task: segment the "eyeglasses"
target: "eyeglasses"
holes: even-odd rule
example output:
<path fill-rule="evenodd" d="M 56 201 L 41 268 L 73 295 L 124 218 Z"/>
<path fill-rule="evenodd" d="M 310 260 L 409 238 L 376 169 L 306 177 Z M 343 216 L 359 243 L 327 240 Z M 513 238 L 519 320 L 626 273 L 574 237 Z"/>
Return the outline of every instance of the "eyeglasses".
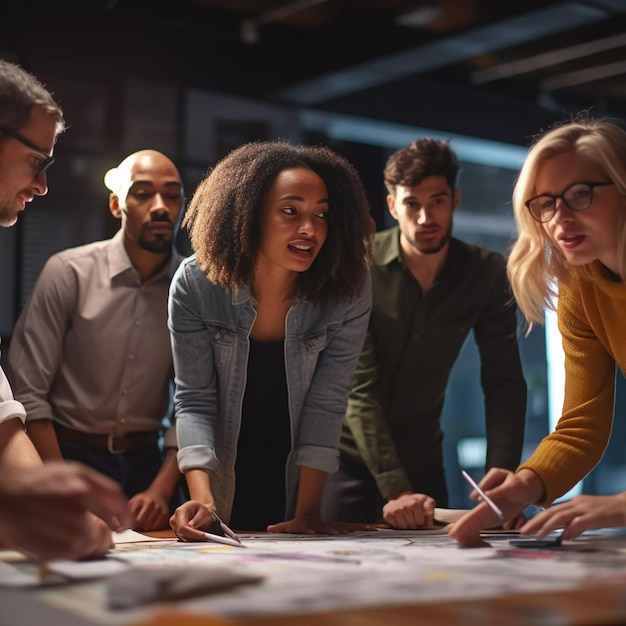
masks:
<path fill-rule="evenodd" d="M 55 161 L 54 157 L 49 156 L 48 152 L 35 144 L 10 127 L 5 125 L 0 125 L 0 131 L 5 135 L 15 139 L 30 149 L 44 155 L 44 158 L 40 160 L 39 164 L 36 171 L 35 177 L 41 176 Z"/>
<path fill-rule="evenodd" d="M 540 223 L 545 223 L 551 220 L 556 212 L 556 203 L 558 199 L 562 199 L 563 203 L 572 211 L 583 211 L 589 208 L 593 200 L 593 189 L 597 187 L 613 185 L 615 183 L 611 182 L 575 182 L 568 186 L 562 193 L 557 195 L 543 194 L 534 197 L 526 201 L 525 205 L 529 210 L 533 218 Z"/>

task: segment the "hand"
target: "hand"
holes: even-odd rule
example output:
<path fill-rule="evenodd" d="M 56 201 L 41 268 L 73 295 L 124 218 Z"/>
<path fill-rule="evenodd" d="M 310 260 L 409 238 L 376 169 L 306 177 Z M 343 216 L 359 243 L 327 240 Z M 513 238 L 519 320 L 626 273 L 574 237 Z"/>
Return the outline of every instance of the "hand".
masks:
<path fill-rule="evenodd" d="M 424 494 L 412 493 L 403 493 L 387 502 L 383 508 L 383 517 L 388 524 L 397 529 L 435 528 L 434 519 L 434 510 L 437 502 L 431 497 Z"/>
<path fill-rule="evenodd" d="M 504 523 L 489 506 L 482 502 L 459 520 L 451 527 L 448 534 L 464 546 L 485 546 L 489 544 L 480 537 L 480 530 L 502 525 L 506 528 L 510 528 L 519 523 L 519 517 L 526 505 L 538 501 L 541 497 L 543 490 L 543 486 L 538 476 L 529 470 L 523 470 L 517 474 L 504 469 L 492 468 L 485 476 L 479 484 L 481 488 L 496 504 L 504 514 Z M 475 500 L 479 500 L 480 496 L 475 490 L 469 496 Z"/>
<path fill-rule="evenodd" d="M 626 526 L 626 492 L 607 496 L 579 495 L 566 502 L 553 505 L 535 516 L 520 529 L 520 533 L 524 535 L 536 533 L 539 538 L 558 528 L 563 528 L 562 539 L 571 540 L 577 538 L 584 530 Z"/>
<path fill-rule="evenodd" d="M 349 533 L 355 531 L 374 530 L 378 527 L 374 524 L 337 522 L 325 520 L 318 515 L 300 515 L 290 520 L 267 526 L 267 533 L 282 533 L 305 534 L 313 535 L 316 534 L 324 534 L 336 536 Z"/>
<path fill-rule="evenodd" d="M 89 536 L 84 545 L 84 553 L 76 558 L 85 559 L 94 559 L 103 558 L 107 552 L 115 546 L 110 530 L 105 522 L 100 518 L 88 512 L 85 517 L 85 529 Z"/>
<path fill-rule="evenodd" d="M 206 541 L 204 533 L 215 521 L 208 506 L 200 502 L 193 500 L 189 500 L 178 507 L 170 518 L 169 523 L 178 538 L 184 541 Z"/>
<path fill-rule="evenodd" d="M 25 552 L 42 561 L 54 559 L 80 559 L 103 555 L 113 544 L 110 529 L 121 530 L 130 527 L 131 518 L 126 499 L 119 485 L 95 470 L 75 462 L 49 462 L 39 467 L 16 470 L 0 470 L 0 533 L 6 545 Z"/>
<path fill-rule="evenodd" d="M 160 530 L 168 527 L 168 519 L 170 515 L 168 501 L 160 494 L 152 494 L 149 490 L 136 494 L 129 501 L 129 507 L 134 520 L 133 529 L 140 531 Z"/>

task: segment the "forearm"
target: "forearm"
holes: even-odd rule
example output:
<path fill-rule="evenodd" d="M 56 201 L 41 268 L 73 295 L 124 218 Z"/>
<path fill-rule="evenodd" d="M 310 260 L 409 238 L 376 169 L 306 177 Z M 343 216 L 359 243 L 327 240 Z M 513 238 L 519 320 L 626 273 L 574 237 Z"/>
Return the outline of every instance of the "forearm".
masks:
<path fill-rule="evenodd" d="M 319 516 L 320 512 L 322 496 L 327 476 L 327 473 L 320 470 L 305 466 L 300 466 L 300 474 L 295 516 Z"/>
<path fill-rule="evenodd" d="M 215 508 L 215 503 L 210 486 L 209 472 L 202 469 L 191 469 L 184 472 L 190 496 L 191 499 L 199 502 L 210 508 Z"/>
<path fill-rule="evenodd" d="M 41 420 L 27 421 L 26 425 L 27 433 L 41 457 L 44 461 L 57 460 L 63 460 L 53 423 L 51 420 L 45 419 Z"/>
<path fill-rule="evenodd" d="M 482 350 L 481 355 L 482 364 L 481 381 L 485 402 L 487 445 L 486 468 L 499 467 L 514 471 L 520 461 L 523 447 L 527 404 L 527 386 L 523 376 L 518 356 L 517 344 L 502 341 Z"/>
<path fill-rule="evenodd" d="M 159 471 L 147 491 L 161 493 L 166 500 L 170 500 L 175 490 L 181 475 L 178 468 L 175 449 L 167 449 L 165 455 L 163 463 Z"/>
<path fill-rule="evenodd" d="M 485 461 L 486 471 L 492 467 L 498 467 L 514 471 L 520 464 L 524 441 L 525 419 L 525 403 L 521 406 L 512 404 L 505 401 L 498 408 L 491 412 L 487 412 L 486 432 L 487 436 L 487 451 Z"/>
<path fill-rule="evenodd" d="M 383 498 L 411 489 L 411 485 L 397 453 L 395 442 L 388 426 L 381 389 L 384 375 L 379 369 L 372 333 L 367 333 L 355 373 L 344 420 L 344 427 L 349 434 L 360 458 L 364 462 L 377 483 Z"/>
<path fill-rule="evenodd" d="M 15 418 L 0 423 L 0 467 L 16 469 L 38 467 L 42 465 L 42 460 L 38 453 L 36 448 L 33 443 L 29 438 L 20 419 Z"/>
<path fill-rule="evenodd" d="M 411 482 L 399 458 L 395 444 L 383 417 L 376 411 L 367 411 L 365 404 L 359 406 L 350 405 L 346 416 L 345 423 L 354 443 L 355 451 L 343 449 L 348 458 L 356 453 L 367 467 L 370 473 L 375 480 L 382 497 L 387 498 L 412 490 Z"/>
<path fill-rule="evenodd" d="M 525 485 L 527 504 L 535 504 L 542 501 L 545 497 L 545 487 L 540 477 L 532 470 L 525 468 L 517 471 L 516 475 Z"/>

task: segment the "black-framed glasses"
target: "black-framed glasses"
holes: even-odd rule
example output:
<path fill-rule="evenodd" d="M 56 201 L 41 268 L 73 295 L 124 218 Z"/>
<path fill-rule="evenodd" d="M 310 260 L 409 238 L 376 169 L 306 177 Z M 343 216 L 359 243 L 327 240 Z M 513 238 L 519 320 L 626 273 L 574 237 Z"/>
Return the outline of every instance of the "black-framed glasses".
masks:
<path fill-rule="evenodd" d="M 551 220 L 556 212 L 556 203 L 558 199 L 562 199 L 563 203 L 572 211 L 583 211 L 589 208 L 593 200 L 593 189 L 596 187 L 613 185 L 614 181 L 600 182 L 585 181 L 572 183 L 560 194 L 556 195 L 548 194 L 542 194 L 534 197 L 526 201 L 525 205 L 529 210 L 533 218 L 540 223 L 545 223 Z"/>
<path fill-rule="evenodd" d="M 47 151 L 41 148 L 32 142 L 10 127 L 5 125 L 0 125 L 0 131 L 5 135 L 15 139 L 30 149 L 44 155 L 39 164 L 36 171 L 35 177 L 41 176 L 55 161 L 54 157 L 50 156 Z"/>

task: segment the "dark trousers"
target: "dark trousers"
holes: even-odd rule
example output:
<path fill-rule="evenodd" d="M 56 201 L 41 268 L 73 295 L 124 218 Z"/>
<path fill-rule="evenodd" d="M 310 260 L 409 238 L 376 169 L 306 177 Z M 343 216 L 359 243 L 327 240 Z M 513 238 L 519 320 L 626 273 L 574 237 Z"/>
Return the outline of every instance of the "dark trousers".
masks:
<path fill-rule="evenodd" d="M 79 461 L 103 473 L 120 484 L 128 498 L 146 490 L 153 481 L 161 467 L 163 460 L 163 453 L 158 445 L 139 450 L 117 454 L 110 453 L 108 450 L 67 442 L 60 440 L 59 444 L 63 457 L 67 460 Z M 170 505 L 171 511 L 188 499 L 184 477 L 181 476 L 178 487 L 174 493 Z"/>

